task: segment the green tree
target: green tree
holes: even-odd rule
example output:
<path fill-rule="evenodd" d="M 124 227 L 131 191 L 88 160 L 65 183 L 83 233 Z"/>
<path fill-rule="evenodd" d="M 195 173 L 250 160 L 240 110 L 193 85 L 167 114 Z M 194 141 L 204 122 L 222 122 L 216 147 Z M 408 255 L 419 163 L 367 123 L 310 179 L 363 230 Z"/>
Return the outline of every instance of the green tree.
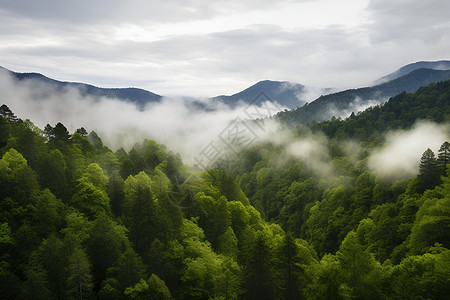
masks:
<path fill-rule="evenodd" d="M 164 300 L 168 300 L 172 299 L 171 293 L 168 288 L 165 284 L 163 280 L 159 278 L 156 274 L 152 274 L 147 281 L 141 279 L 134 287 L 130 287 L 125 290 L 125 295 L 131 299 L 137 299 L 135 300 L 145 299 Z"/>
<path fill-rule="evenodd" d="M 311 254 L 308 254 L 309 250 L 303 252 L 291 233 L 287 233 L 283 238 L 278 255 L 281 275 L 278 280 L 281 283 L 283 291 L 283 299 L 299 299 L 304 297 L 304 292 L 307 282 L 306 270 L 313 261 L 311 258 Z"/>
<path fill-rule="evenodd" d="M 90 299 L 92 296 L 92 287 L 93 287 L 91 271 L 91 265 L 87 256 L 84 250 L 80 248 L 75 248 L 75 249 L 69 258 L 68 275 L 68 283 L 73 299 L 77 299 L 81 300 L 86 299 Z"/>
<path fill-rule="evenodd" d="M 439 167 L 441 171 L 441 174 L 444 175 L 446 174 L 447 166 L 450 162 L 450 143 L 446 141 L 440 147 L 438 151 L 438 155 L 437 162 Z"/>
<path fill-rule="evenodd" d="M 56 298 L 49 288 L 49 279 L 47 275 L 47 272 L 41 263 L 38 256 L 34 253 L 28 260 L 28 264 L 24 271 L 26 280 L 25 280 L 20 288 L 20 298 L 27 299 L 41 299 L 43 300 L 52 298 Z M 12 286 L 8 286 L 8 288 L 12 288 Z"/>
<path fill-rule="evenodd" d="M 121 216 L 122 214 L 121 208 L 123 200 L 124 200 L 124 180 L 120 175 L 119 170 L 114 170 L 116 171 L 113 171 L 109 178 L 109 180 L 107 188 L 108 196 L 110 199 L 111 209 L 115 216 Z"/>
<path fill-rule="evenodd" d="M 379 276 L 371 276 L 375 273 L 378 275 L 381 271 L 381 267 L 367 251 L 360 240 L 365 238 L 362 232 L 359 237 L 354 231 L 350 231 L 342 243 L 337 255 L 340 264 L 343 270 L 343 274 L 349 288 L 351 288 L 351 292 L 355 298 L 364 299 L 379 299 L 382 294 L 379 280 Z M 360 231 L 363 227 L 359 227 Z"/>
<path fill-rule="evenodd" d="M 238 248 L 237 245 L 238 241 L 236 237 L 232 228 L 228 227 L 226 231 L 219 237 L 218 242 L 218 253 L 225 255 L 236 260 L 238 252 Z"/>
<path fill-rule="evenodd" d="M 447 299 L 450 292 L 450 250 L 442 249 L 435 253 L 427 253 L 423 255 L 414 256 L 410 256 L 404 259 L 400 264 L 393 267 L 390 271 L 389 277 L 390 289 L 389 294 L 398 299 Z"/>
<path fill-rule="evenodd" d="M 274 258 L 272 250 L 269 246 L 265 237 L 260 233 L 259 233 L 253 246 L 250 250 L 246 259 L 246 263 L 243 270 L 243 286 L 242 297 L 249 299 L 275 299 L 276 295 L 278 282 L 275 277 Z"/>
<path fill-rule="evenodd" d="M 420 161 L 419 168 L 419 173 L 418 178 L 422 183 L 425 189 L 430 189 L 435 187 L 439 182 L 439 173 L 437 163 L 434 152 L 429 148 L 423 153 Z"/>
<path fill-rule="evenodd" d="M 130 232 L 130 238 L 137 252 L 143 257 L 145 256 L 150 247 L 151 242 L 154 238 L 156 234 L 155 229 L 157 216 L 156 215 L 155 200 L 151 190 L 152 182 L 148 175 L 144 172 L 141 172 L 135 176 L 130 176 L 125 180 L 124 193 L 125 197 L 121 208 L 124 216 L 124 221 Z"/>
<path fill-rule="evenodd" d="M 343 271 L 335 255 L 327 254 L 321 259 L 320 264 L 314 274 L 313 278 L 313 282 L 308 286 L 307 291 L 307 299 L 327 299 L 332 300 L 349 298 L 344 296 L 349 295 L 348 288 L 345 284 L 343 275 Z"/>
<path fill-rule="evenodd" d="M 121 293 L 123 293 L 127 287 L 131 287 L 136 285 L 140 279 L 146 277 L 146 273 L 144 263 L 143 265 L 142 260 L 136 252 L 129 246 L 120 256 L 114 264 L 114 265 L 107 269 L 107 276 L 110 278 L 114 278 L 116 283 L 117 283 L 114 287 Z"/>
<path fill-rule="evenodd" d="M 125 251 L 129 245 L 129 241 L 126 235 L 127 229 L 113 221 L 106 214 L 100 214 L 93 222 L 87 242 L 87 252 L 90 258 L 92 264 L 94 279 L 94 290 L 97 291 L 100 289 L 101 283 L 106 277 L 106 272 L 109 267 L 112 267 L 117 260 Z"/>

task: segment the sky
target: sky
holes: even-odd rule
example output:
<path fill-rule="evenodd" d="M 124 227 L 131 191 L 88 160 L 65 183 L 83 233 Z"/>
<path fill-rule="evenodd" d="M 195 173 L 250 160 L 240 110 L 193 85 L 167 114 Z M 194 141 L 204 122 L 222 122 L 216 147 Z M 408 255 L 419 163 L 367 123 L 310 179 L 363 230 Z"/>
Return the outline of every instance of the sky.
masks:
<path fill-rule="evenodd" d="M 450 1 L 438 0 L 280 0 L 232 0 L 222 1 L 200 0 L 127 0 L 80 0 L 76 1 L 62 0 L 0 0 L 0 65 L 15 72 L 38 72 L 55 79 L 88 83 L 103 87 L 140 87 L 165 96 L 209 97 L 236 93 L 257 82 L 265 79 L 295 82 L 316 87 L 352 88 L 367 85 L 405 65 L 416 61 L 450 59 Z"/>

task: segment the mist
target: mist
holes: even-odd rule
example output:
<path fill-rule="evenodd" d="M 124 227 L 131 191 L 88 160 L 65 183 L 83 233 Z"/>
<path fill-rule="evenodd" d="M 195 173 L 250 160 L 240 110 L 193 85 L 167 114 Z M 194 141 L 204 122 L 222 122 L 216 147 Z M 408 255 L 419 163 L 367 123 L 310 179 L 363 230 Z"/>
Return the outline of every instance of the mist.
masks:
<path fill-rule="evenodd" d="M 232 109 L 225 105 L 221 105 L 210 111 L 198 110 L 194 109 L 181 99 L 175 99 L 163 98 L 161 102 L 147 104 L 141 111 L 133 104 L 122 100 L 100 97 L 82 96 L 78 90 L 73 88 L 58 90 L 50 86 L 31 80 L 16 82 L 7 72 L 0 72 L 0 102 L 6 104 L 19 118 L 29 119 L 42 130 L 47 123 L 53 126 L 59 122 L 63 123 L 72 134 L 77 129 L 83 127 L 89 132 L 96 131 L 107 146 L 114 150 L 122 147 L 128 150 L 137 142 L 142 142 L 145 138 L 152 139 L 167 146 L 169 150 L 180 153 L 186 162 L 193 163 L 205 148 L 213 142 L 226 142 L 226 131 L 230 129 L 231 124 L 237 124 L 251 117 L 255 108 L 241 105 Z M 245 129 L 253 135 L 253 139 L 257 140 L 261 134 L 266 134 L 270 127 L 264 128 L 260 123 L 249 129 L 248 124 Z M 268 112 L 261 111 L 268 106 L 263 102 L 258 114 L 267 117 L 275 113 L 276 106 L 271 106 Z"/>
<path fill-rule="evenodd" d="M 420 158 L 427 148 L 432 149 L 437 156 L 437 151 L 442 143 L 449 140 L 449 129 L 448 125 L 440 125 L 430 122 L 422 121 L 416 123 L 411 130 L 402 130 L 389 133 L 386 137 L 386 142 L 384 147 L 373 152 L 369 157 L 368 164 L 370 169 L 383 178 L 388 179 L 398 179 L 418 175 Z"/>
<path fill-rule="evenodd" d="M 335 116 L 336 118 L 340 117 L 344 119 L 348 117 L 353 113 L 357 113 L 365 110 L 370 107 L 372 107 L 384 103 L 389 100 L 387 98 L 371 99 L 361 99 L 360 97 L 356 97 L 353 101 L 349 103 L 347 108 L 343 109 L 337 108 L 334 104 L 330 104 L 325 111 L 325 115 L 330 117 Z"/>

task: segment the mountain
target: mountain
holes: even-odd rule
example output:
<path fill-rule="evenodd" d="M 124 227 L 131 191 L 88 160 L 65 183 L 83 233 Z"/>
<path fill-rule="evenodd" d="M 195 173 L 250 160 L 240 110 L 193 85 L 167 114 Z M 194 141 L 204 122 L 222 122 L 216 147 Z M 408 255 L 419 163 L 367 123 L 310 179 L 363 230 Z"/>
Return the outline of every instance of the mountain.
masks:
<path fill-rule="evenodd" d="M 58 81 L 47 77 L 39 73 L 19 73 L 11 71 L 0 66 L 0 70 L 3 70 L 7 72 L 15 79 L 19 81 L 27 81 L 31 80 L 45 85 L 60 91 L 70 88 L 73 88 L 79 90 L 82 96 L 102 97 L 113 98 L 134 103 L 142 110 L 147 103 L 158 102 L 162 99 L 162 96 L 143 89 L 135 88 L 102 88 L 87 84 L 82 83 Z"/>
<path fill-rule="evenodd" d="M 450 70 L 438 70 L 421 68 L 411 72 L 388 82 L 371 87 L 347 90 L 319 97 L 318 99 L 294 110 L 281 112 L 276 115 L 277 118 L 286 123 L 293 125 L 309 123 L 313 121 L 321 121 L 331 119 L 333 116 L 338 117 L 346 117 L 353 112 L 361 111 L 371 106 L 385 102 L 392 96 L 405 92 L 413 92 L 422 86 L 426 86 L 430 83 L 444 81 L 450 79 Z"/>
<path fill-rule="evenodd" d="M 221 102 L 231 107 L 235 107 L 240 102 L 246 104 L 250 104 L 261 99 L 258 97 L 263 96 L 265 100 L 276 102 L 281 106 L 291 109 L 298 107 L 309 101 L 308 97 L 314 92 L 318 93 L 319 95 L 327 91 L 327 89 L 311 89 L 301 84 L 284 81 L 277 81 L 263 80 L 265 81 L 260 81 L 246 89 L 230 96 L 223 95 L 212 98 L 213 103 Z"/>
<path fill-rule="evenodd" d="M 387 82 L 398 78 L 402 76 L 406 75 L 411 72 L 423 68 L 437 70 L 450 70 L 450 61 L 446 60 L 439 61 L 421 61 L 414 63 L 409 64 L 402 67 L 396 71 L 379 79 L 375 81 L 375 84 L 379 84 Z"/>

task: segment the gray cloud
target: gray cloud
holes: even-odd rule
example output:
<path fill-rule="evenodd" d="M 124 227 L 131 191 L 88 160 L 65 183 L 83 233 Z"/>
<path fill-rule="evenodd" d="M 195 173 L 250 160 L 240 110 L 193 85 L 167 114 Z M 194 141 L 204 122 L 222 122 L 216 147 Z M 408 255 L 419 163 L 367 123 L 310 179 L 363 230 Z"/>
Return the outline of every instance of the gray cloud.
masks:
<path fill-rule="evenodd" d="M 384 0 L 370 1 L 355 24 L 327 24 L 315 27 L 295 24 L 286 25 L 277 11 L 288 8 L 302 12 L 301 2 L 311 5 L 318 1 L 212 1 L 201 0 L 156 2 L 140 0 L 126 1 L 29 1 L 3 1 L 0 5 L 1 26 L 0 64 L 15 71 L 37 71 L 60 80 L 85 81 L 102 86 L 136 86 L 166 95 L 212 96 L 235 93 L 262 79 L 285 80 L 320 87 L 348 88 L 367 84 L 405 64 L 419 60 L 448 59 L 450 34 L 447 12 L 450 4 L 440 1 L 425 2 L 416 0 L 390 1 Z M 178 28 L 188 27 L 197 21 L 206 21 L 192 30 L 177 32 Z M 223 26 L 213 27 L 219 18 L 225 19 Z M 325 5 L 339 5 L 327 0 L 320 0 Z M 356 5 L 354 1 L 346 0 L 347 5 Z"/>
<path fill-rule="evenodd" d="M 371 0 L 368 6 L 368 10 L 373 23 L 369 28 L 373 30 L 372 39 L 376 42 L 385 42 L 389 41 L 398 42 L 408 40 L 420 40 L 426 42 L 432 42 L 449 36 L 450 22 L 448 15 L 450 8 L 450 2 L 437 0 L 424 1 L 406 0 L 397 1 L 381 0 Z"/>

